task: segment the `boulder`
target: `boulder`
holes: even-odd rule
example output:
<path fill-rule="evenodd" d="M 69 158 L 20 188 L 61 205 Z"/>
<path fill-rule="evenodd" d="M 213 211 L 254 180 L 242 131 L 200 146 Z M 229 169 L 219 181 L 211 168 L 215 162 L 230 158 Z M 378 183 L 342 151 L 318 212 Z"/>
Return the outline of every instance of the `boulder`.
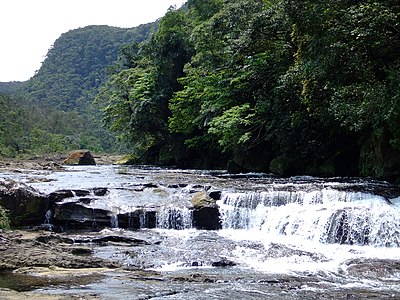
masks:
<path fill-rule="evenodd" d="M 238 265 L 235 262 L 228 260 L 224 258 L 222 258 L 222 259 L 218 261 L 212 262 L 212 266 L 215 267 L 220 267 L 224 268 L 225 267 L 230 267 Z"/>
<path fill-rule="evenodd" d="M 91 230 L 96 230 L 111 226 L 112 220 L 111 216 L 109 211 L 101 209 L 93 208 L 86 207 L 83 203 L 77 202 L 66 202 L 64 203 L 56 203 L 52 220 L 54 226 L 57 231 L 76 230 L 82 230 L 80 229 Z"/>
<path fill-rule="evenodd" d="M 40 225 L 44 223 L 46 212 L 51 208 L 51 202 L 46 195 L 39 192 L 35 189 L 25 184 L 13 181 L 0 181 L 0 205 L 9 211 L 11 223 L 12 227 Z"/>
<path fill-rule="evenodd" d="M 71 165 L 96 165 L 95 159 L 94 158 L 90 151 L 86 150 L 77 150 L 72 152 L 68 155 L 68 157 L 64 160 L 64 164 Z"/>
<path fill-rule="evenodd" d="M 222 195 L 222 191 L 220 190 L 213 190 L 215 189 L 208 191 L 208 193 L 209 197 L 210 197 L 215 200 L 220 200 Z"/>
<path fill-rule="evenodd" d="M 219 210 L 217 205 L 217 207 L 206 207 L 195 209 L 193 211 L 193 225 L 196 229 L 205 230 L 217 230 L 222 228 L 222 226 L 220 218 L 220 214 Z"/>
<path fill-rule="evenodd" d="M 195 209 L 199 209 L 205 207 L 213 207 L 217 206 L 216 201 L 208 195 L 207 194 L 206 192 L 198 192 L 194 194 L 193 195 L 191 201 L 192 204 Z"/>
<path fill-rule="evenodd" d="M 216 230 L 221 229 L 221 225 L 219 207 L 216 202 L 216 200 L 212 198 L 205 192 L 198 192 L 193 195 L 191 200 L 193 207 L 193 225 L 196 229 L 209 230 Z"/>
<path fill-rule="evenodd" d="M 359 163 L 358 167 L 360 175 L 366 177 L 368 176 L 376 178 L 383 179 L 400 184 L 400 151 L 393 146 L 388 136 L 384 134 L 380 135 L 373 132 L 369 138 L 363 141 L 359 155 Z"/>

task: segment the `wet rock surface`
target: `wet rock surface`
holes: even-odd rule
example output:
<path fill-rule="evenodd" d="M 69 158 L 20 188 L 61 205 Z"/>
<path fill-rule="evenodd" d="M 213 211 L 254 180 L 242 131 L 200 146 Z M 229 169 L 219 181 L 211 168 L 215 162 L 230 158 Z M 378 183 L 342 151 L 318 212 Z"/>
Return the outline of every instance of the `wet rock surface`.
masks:
<path fill-rule="evenodd" d="M 370 254 L 368 243 L 372 241 L 374 230 L 368 226 L 368 232 L 350 230 L 353 221 L 364 212 L 362 207 L 354 207 L 343 198 L 343 206 L 334 210 L 338 212 L 337 225 L 322 229 L 328 235 L 332 232 L 332 244 L 309 245 L 311 237 L 299 243 L 292 234 L 305 225 L 300 222 L 291 227 L 291 217 L 297 213 L 300 221 L 313 223 L 312 214 L 326 212 L 320 191 L 344 192 L 334 196 L 345 197 L 346 190 L 361 198 L 365 191 L 393 201 L 398 196 L 397 187 L 377 182 L 367 185 L 357 180 L 295 178 L 283 180 L 265 176 L 238 174 L 235 178 L 216 172 L 162 170 L 150 167 L 117 169 L 111 179 L 107 169 L 89 167 L 85 169 L 73 168 L 56 173 L 39 165 L 35 170 L 8 171 L 3 174 L 29 186 L 33 186 L 50 206 L 49 230 L 59 225 L 59 233 L 33 230 L 0 232 L 0 299 L 208 299 L 400 299 L 400 269 L 394 246 L 383 249 L 383 255 Z M 265 215 L 251 215 L 261 204 L 272 206 L 273 213 L 258 225 L 258 237 L 253 237 L 250 224 Z M 229 219 L 225 206 L 230 205 L 227 191 L 232 193 L 232 204 L 237 205 L 234 216 L 239 226 L 219 230 Z M 264 228 L 272 219 L 280 217 L 276 227 L 281 226 L 280 238 L 276 241 Z M 306 207 L 317 209 L 296 211 L 296 205 L 305 199 L 304 192 L 314 197 Z M 217 223 L 207 228 L 212 222 L 198 223 L 212 214 Z M 203 199 L 196 206 L 191 200 L 199 191 Z M 379 230 L 392 230 L 396 238 L 394 223 L 386 224 Z M 365 222 L 379 206 L 374 206 L 360 222 Z M 281 211 L 287 204 L 290 208 L 287 216 Z M 379 218 L 395 212 L 389 210 L 393 203 Z M 385 240 L 381 244 L 396 245 L 395 241 Z M 164 207 L 160 201 L 166 199 L 170 202 Z M 188 216 L 193 219 L 193 224 L 186 224 Z M 114 201 L 123 198 L 116 209 Z M 239 224 L 243 215 L 246 222 Z M 167 223 L 160 222 L 164 216 Z M 218 214 L 221 207 L 224 214 Z"/>
<path fill-rule="evenodd" d="M 13 226 L 34 225 L 43 224 L 45 212 L 50 208 L 50 203 L 46 196 L 35 189 L 23 183 L 17 182 L 13 180 L 0 180 L 0 205 L 1 205 L 10 212 L 11 223 Z"/>
<path fill-rule="evenodd" d="M 0 233 L 0 270 L 13 270 L 24 267 L 48 267 L 53 266 L 63 268 L 72 268 L 76 269 L 89 268 L 118 268 L 118 263 L 107 261 L 97 258 L 86 256 L 75 255 L 74 252 L 81 247 L 72 246 L 71 239 L 55 235 L 50 235 L 47 233 L 18 231 Z"/>
<path fill-rule="evenodd" d="M 345 277 L 334 278 L 326 275 L 299 274 L 295 276 L 287 274 L 270 274 L 240 268 L 240 263 L 223 257 L 237 247 L 234 243 L 205 233 L 195 234 L 192 238 L 172 237 L 168 234 L 160 232 L 157 237 L 150 231 L 136 233 L 107 231 L 100 233 L 79 233 L 64 235 L 45 232 L 34 232 L 14 231 L 0 234 L 1 243 L 0 254 L 0 299 L 23 299 L 27 297 L 37 299 L 150 299 L 154 298 L 177 299 L 237 299 L 241 297 L 247 299 L 329 299 L 395 299 L 399 294 L 394 291 L 381 291 L 360 287 L 343 287 L 337 290 L 336 286 L 349 283 Z M 382 280 L 387 280 L 398 271 L 398 263 L 388 260 L 374 261 L 348 261 L 349 277 L 361 273 L 368 278 L 373 275 L 369 266 L 379 267 L 378 276 L 385 275 Z M 159 272 L 144 270 L 173 255 L 179 261 L 186 260 L 187 269 Z M 269 251 L 271 257 L 290 255 L 290 249 L 273 244 Z M 300 251 L 295 255 L 306 256 L 312 254 Z M 256 243 L 252 247 L 256 249 L 263 246 Z M 82 251 L 90 245 L 90 252 Z M 170 246 L 179 245 L 179 249 Z M 209 248 L 204 247 L 205 242 Z M 120 259 L 119 254 L 125 258 Z"/>

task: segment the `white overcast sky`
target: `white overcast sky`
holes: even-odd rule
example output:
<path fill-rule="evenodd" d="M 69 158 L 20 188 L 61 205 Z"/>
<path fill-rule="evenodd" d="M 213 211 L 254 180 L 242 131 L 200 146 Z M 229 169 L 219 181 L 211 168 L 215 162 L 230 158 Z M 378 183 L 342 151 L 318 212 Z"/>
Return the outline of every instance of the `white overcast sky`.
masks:
<path fill-rule="evenodd" d="M 153 21 L 163 16 L 171 5 L 179 7 L 187 0 L 0 0 L 0 81 L 21 81 L 28 80 L 39 68 L 49 48 L 61 34 L 70 30 L 89 25 L 105 25 L 129 28 Z"/>

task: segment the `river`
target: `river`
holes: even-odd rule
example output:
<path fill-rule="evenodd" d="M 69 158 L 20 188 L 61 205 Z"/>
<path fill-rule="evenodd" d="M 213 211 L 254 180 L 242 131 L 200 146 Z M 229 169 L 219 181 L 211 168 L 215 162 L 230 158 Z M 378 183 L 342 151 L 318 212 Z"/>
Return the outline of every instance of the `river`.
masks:
<path fill-rule="evenodd" d="M 99 232 L 86 233 L 94 236 L 108 234 L 145 240 L 148 244 L 132 246 L 114 243 L 93 247 L 93 255 L 121 262 L 128 268 L 123 270 L 106 272 L 102 280 L 81 285 L 40 287 L 36 293 L 94 295 L 104 299 L 400 299 L 400 212 L 399 199 L 392 186 L 385 182 L 352 178 L 335 178 L 325 179 L 309 177 L 276 178 L 266 174 L 244 174 L 232 176 L 221 171 L 176 170 L 151 167 L 102 166 L 68 167 L 63 171 L 3 173 L 3 177 L 24 182 L 44 193 L 50 193 L 56 190 L 106 188 L 110 192 L 105 196 L 92 198 L 86 207 L 106 210 L 112 215 L 109 227 Z M 190 207 L 191 194 L 202 191 L 219 193 L 217 203 L 219 207 L 221 230 L 194 229 Z M 156 225 L 150 229 L 144 221 L 138 230 L 120 226 L 118 216 L 131 213 L 138 208 L 156 210 Z M 145 276 L 139 276 L 128 267 L 139 268 L 149 274 Z M 62 201 L 76 201 L 74 198 Z"/>

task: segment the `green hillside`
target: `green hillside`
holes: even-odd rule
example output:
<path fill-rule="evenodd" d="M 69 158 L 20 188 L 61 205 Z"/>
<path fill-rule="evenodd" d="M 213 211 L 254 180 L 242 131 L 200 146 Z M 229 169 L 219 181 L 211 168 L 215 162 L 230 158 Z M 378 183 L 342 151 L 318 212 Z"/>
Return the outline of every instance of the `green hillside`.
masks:
<path fill-rule="evenodd" d="M 98 108 L 92 105 L 93 99 L 99 88 L 113 68 L 124 68 L 124 62 L 118 60 L 120 51 L 124 52 L 124 47 L 133 43 L 139 43 L 146 39 L 156 27 L 158 23 L 151 23 L 128 29 L 105 26 L 90 26 L 69 31 L 60 36 L 49 51 L 40 69 L 29 81 L 22 83 L 16 82 L 0 83 L 0 112 L 2 116 L 0 123 L 0 156 L 33 155 L 66 152 L 73 149 L 86 148 L 99 152 L 104 151 L 118 151 L 121 147 L 116 138 L 101 126 L 102 122 Z"/>
<path fill-rule="evenodd" d="M 17 81 L 14 81 L 10 82 L 0 82 L 0 94 L 14 94 L 24 86 L 25 86 L 26 82 Z"/>
<path fill-rule="evenodd" d="M 90 103 L 99 86 L 104 82 L 108 67 L 112 66 L 117 60 L 119 51 L 122 46 L 135 42 L 140 42 L 147 38 L 151 31 L 155 27 L 155 23 L 151 23 L 133 28 L 127 29 L 105 26 L 90 26 L 73 30 L 63 34 L 57 39 L 52 47 L 48 52 L 46 57 L 40 69 L 27 84 L 23 92 L 32 103 L 46 105 L 66 111 L 71 110 L 85 111 Z"/>

